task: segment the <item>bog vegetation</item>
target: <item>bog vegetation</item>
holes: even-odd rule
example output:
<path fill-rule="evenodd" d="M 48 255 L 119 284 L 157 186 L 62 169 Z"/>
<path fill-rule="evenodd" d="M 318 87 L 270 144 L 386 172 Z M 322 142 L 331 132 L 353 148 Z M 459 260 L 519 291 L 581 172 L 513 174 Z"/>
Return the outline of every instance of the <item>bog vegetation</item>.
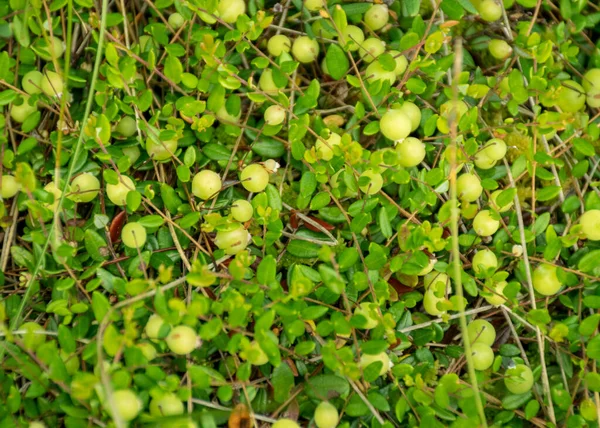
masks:
<path fill-rule="evenodd" d="M 99 0 L 0 0 L 0 292 L 0 427 L 158 426 L 163 427 L 390 427 L 597 427 L 600 411 L 599 337 L 600 307 L 600 8 L 594 0 Z"/>

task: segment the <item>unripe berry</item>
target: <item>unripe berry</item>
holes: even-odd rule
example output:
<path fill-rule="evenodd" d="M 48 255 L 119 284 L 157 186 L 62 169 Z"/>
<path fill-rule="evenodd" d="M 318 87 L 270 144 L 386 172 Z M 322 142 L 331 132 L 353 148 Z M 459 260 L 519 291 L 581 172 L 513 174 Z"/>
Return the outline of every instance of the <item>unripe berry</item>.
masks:
<path fill-rule="evenodd" d="M 502 193 L 502 190 L 495 190 L 490 196 L 490 205 L 497 211 L 501 213 L 505 212 L 509 210 L 513 207 L 514 203 L 512 200 L 508 203 L 505 205 L 501 207 L 498 205 L 497 200 L 498 196 Z"/>
<path fill-rule="evenodd" d="M 244 0 L 220 0 L 217 8 L 220 18 L 225 22 L 230 24 L 234 24 L 236 22 L 240 15 L 244 14 L 246 10 L 246 4 Z"/>
<path fill-rule="evenodd" d="M 476 233 L 480 236 L 485 237 L 493 235 L 498 229 L 500 225 L 500 222 L 492 217 L 490 210 L 481 210 L 475 217 L 473 221 L 473 226 Z"/>
<path fill-rule="evenodd" d="M 138 145 L 134 146 L 124 147 L 122 150 L 123 154 L 129 159 L 130 165 L 133 165 L 139 158 L 141 154 Z"/>
<path fill-rule="evenodd" d="M 382 365 L 379 372 L 379 376 L 385 375 L 391 368 L 391 362 L 388 355 L 384 352 L 374 355 L 366 354 L 362 353 L 359 364 L 364 370 L 371 364 L 378 362 L 380 362 Z"/>
<path fill-rule="evenodd" d="M 473 256 L 472 261 L 472 267 L 475 273 L 478 275 L 487 271 L 491 269 L 496 270 L 498 266 L 498 260 L 495 254 L 491 250 L 487 249 L 484 249 L 479 251 Z"/>
<path fill-rule="evenodd" d="M 177 149 L 178 145 L 178 139 L 173 139 L 165 141 L 156 141 L 152 138 L 146 138 L 146 150 L 150 158 L 151 158 L 157 161 L 163 161 L 168 159 L 172 157 Z"/>
<path fill-rule="evenodd" d="M 534 382 L 533 374 L 530 368 L 522 364 L 519 364 L 514 367 L 506 370 L 504 381 L 506 387 L 512 394 L 524 394 L 532 389 Z"/>
<path fill-rule="evenodd" d="M 397 76 L 403 74 L 406 70 L 408 66 L 408 62 L 407 58 L 398 51 L 394 50 L 392 50 L 388 51 L 388 53 L 393 56 L 396 63 L 396 67 L 394 70 Z"/>
<path fill-rule="evenodd" d="M 181 14 L 176 12 L 169 15 L 168 22 L 169 26 L 175 30 L 176 30 L 182 27 L 185 22 L 184 18 Z"/>
<path fill-rule="evenodd" d="M 310 11 L 316 11 L 322 8 L 326 5 L 326 0 L 304 0 L 304 7 Z"/>
<path fill-rule="evenodd" d="M 539 293 L 545 296 L 551 296 L 557 293 L 561 289 L 562 285 L 557 275 L 557 269 L 555 266 L 548 264 L 540 264 L 534 271 L 532 275 L 532 281 L 534 289 Z"/>
<path fill-rule="evenodd" d="M 172 393 L 166 393 L 160 397 L 152 399 L 149 406 L 150 414 L 154 416 L 172 416 L 179 415 L 184 413 L 184 407 L 183 403 L 176 394 Z"/>
<path fill-rule="evenodd" d="M 0 196 L 4 199 L 8 199 L 14 197 L 18 192 L 21 188 L 21 185 L 17 181 L 15 177 L 11 175 L 3 175 L 0 184 Z"/>
<path fill-rule="evenodd" d="M 258 85 L 261 90 L 266 93 L 272 95 L 277 93 L 279 89 L 274 80 L 273 79 L 272 70 L 266 67 L 263 71 L 259 79 Z"/>
<path fill-rule="evenodd" d="M 475 156 L 474 161 L 475 165 L 480 169 L 485 170 L 493 168 L 496 165 L 497 161 L 487 156 L 487 155 L 484 150 L 483 152 L 478 152 Z"/>
<path fill-rule="evenodd" d="M 367 330 L 375 328 L 379 324 L 379 320 L 377 316 L 377 304 L 370 302 L 362 302 L 355 308 L 354 313 L 355 316 L 359 315 L 365 318 L 366 322 L 364 326 L 359 328 Z"/>
<path fill-rule="evenodd" d="M 365 71 L 365 75 L 369 83 L 374 82 L 380 80 L 387 80 L 392 86 L 397 78 L 397 76 L 394 71 L 389 71 L 384 69 L 384 68 L 377 60 L 369 64 Z"/>
<path fill-rule="evenodd" d="M 335 406 L 325 400 L 319 404 L 315 410 L 314 417 L 315 423 L 318 428 L 335 428 L 339 421 L 339 414 Z"/>
<path fill-rule="evenodd" d="M 398 153 L 399 157 L 398 161 L 400 166 L 407 167 L 413 167 L 419 165 L 424 159 L 426 154 L 425 149 L 425 145 L 419 139 L 412 137 L 408 137 L 398 142 L 396 146 L 396 152 Z"/>
<path fill-rule="evenodd" d="M 324 142 L 320 139 L 317 140 L 315 144 L 315 148 L 318 158 L 323 160 L 328 161 L 332 159 L 334 154 L 333 147 L 341 143 L 341 137 L 339 134 L 332 132 L 328 138 Z"/>
<path fill-rule="evenodd" d="M 377 38 L 367 38 L 361 45 L 359 51 L 360 58 L 367 63 L 370 63 L 376 59 L 377 57 L 385 52 L 385 43 L 381 40 Z"/>
<path fill-rule="evenodd" d="M 349 51 L 357 51 L 365 40 L 364 33 L 360 28 L 354 25 L 348 25 L 341 31 L 340 44 Z"/>
<path fill-rule="evenodd" d="M 114 403 L 117 412 L 119 416 L 123 421 L 128 422 L 136 418 L 142 409 L 143 406 L 141 401 L 133 391 L 129 389 L 119 390 L 113 392 L 112 399 L 112 403 Z"/>
<path fill-rule="evenodd" d="M 499 281 L 495 283 L 492 290 L 487 290 L 488 294 L 484 295 L 485 300 L 491 305 L 498 306 L 503 304 L 507 301 L 504 295 L 504 290 L 508 284 L 506 281 Z"/>
<path fill-rule="evenodd" d="M 582 86 L 586 92 L 593 88 L 600 88 L 600 68 L 592 68 L 585 73 L 582 80 Z"/>
<path fill-rule="evenodd" d="M 118 123 L 115 128 L 115 131 L 125 137 L 131 137 L 137 132 L 137 128 L 136 121 L 133 117 L 129 116 L 124 116 Z"/>
<path fill-rule="evenodd" d="M 157 314 L 152 314 L 146 323 L 144 330 L 148 338 L 155 342 L 159 339 L 160 334 L 160 330 L 166 325 L 165 321 Z"/>
<path fill-rule="evenodd" d="M 193 351 L 197 345 L 197 336 L 195 331 L 190 327 L 183 324 L 172 329 L 166 339 L 167 345 L 172 352 L 178 355 L 186 355 Z"/>
<path fill-rule="evenodd" d="M 412 123 L 409 117 L 403 112 L 399 110 L 391 109 L 384 113 L 380 121 L 380 129 L 383 135 L 387 138 L 396 141 L 408 137 L 412 128 Z"/>
<path fill-rule="evenodd" d="M 300 427 L 297 423 L 290 419 L 287 419 L 283 418 L 274 423 L 271 428 L 300 428 Z"/>
<path fill-rule="evenodd" d="M 82 173 L 75 178 L 71 183 L 71 194 L 69 195 L 69 199 L 81 203 L 86 203 L 95 199 L 99 193 L 100 187 L 100 182 L 95 176 L 89 173 Z"/>
<path fill-rule="evenodd" d="M 233 255 L 238 253 L 246 248 L 252 238 L 249 233 L 239 222 L 231 225 L 225 230 L 218 230 L 214 242 L 217 247 L 224 250 L 226 254 Z"/>
<path fill-rule="evenodd" d="M 292 49 L 292 53 L 294 57 L 298 62 L 303 63 L 309 63 L 315 61 L 319 54 L 319 45 L 316 40 L 311 39 L 307 36 L 301 36 L 296 38 L 293 44 Z"/>
<path fill-rule="evenodd" d="M 469 173 L 464 173 L 458 177 L 456 184 L 457 188 L 457 193 L 458 197 L 464 201 L 469 202 L 474 202 L 482 195 L 483 189 L 481 182 L 478 177 L 473 174 Z"/>
<path fill-rule="evenodd" d="M 480 5 L 479 10 L 480 15 L 482 19 L 488 22 L 496 21 L 501 18 L 502 14 L 502 6 L 499 5 L 496 0 L 483 0 Z"/>
<path fill-rule="evenodd" d="M 250 220 L 253 215 L 253 208 L 251 203 L 242 199 L 240 199 L 233 202 L 231 209 L 231 213 L 233 218 L 237 221 L 243 223 Z"/>
<path fill-rule="evenodd" d="M 388 6 L 384 4 L 375 4 L 364 14 L 364 20 L 367 27 L 372 31 L 376 31 L 382 28 L 387 24 L 389 19 L 389 15 Z"/>
<path fill-rule="evenodd" d="M 471 347 L 471 351 L 473 359 L 474 367 L 477 370 L 486 370 L 492 366 L 494 359 L 494 355 L 493 351 L 490 346 L 486 345 L 482 343 L 474 343 Z"/>
<path fill-rule="evenodd" d="M 32 70 L 24 75 L 21 84 L 24 91 L 31 95 L 38 94 L 42 92 L 41 87 L 41 81 L 43 77 L 43 74 L 37 70 Z"/>
<path fill-rule="evenodd" d="M 495 58 L 499 60 L 504 60 L 512 54 L 513 50 L 511 46 L 505 41 L 500 39 L 494 39 L 489 42 L 488 47 L 490 54 Z"/>
<path fill-rule="evenodd" d="M 215 114 L 218 119 L 224 122 L 229 123 L 235 124 L 238 123 L 241 116 L 241 109 L 236 116 L 230 114 L 227 110 L 225 105 L 224 103 Z"/>
<path fill-rule="evenodd" d="M 436 123 L 438 128 L 442 133 L 447 134 L 450 129 L 450 125 L 452 121 L 457 124 L 459 123 L 461 117 L 468 111 L 468 107 L 466 103 L 461 100 L 455 101 L 448 101 L 444 103 L 440 106 L 440 115 Z"/>
<path fill-rule="evenodd" d="M 262 165 L 258 164 L 252 164 L 245 167 L 242 171 L 240 175 L 240 180 L 244 188 L 249 191 L 255 193 L 262 192 L 267 186 L 269 182 L 269 173 Z"/>
<path fill-rule="evenodd" d="M 360 186 L 361 191 L 369 195 L 373 195 L 378 193 L 381 189 L 383 185 L 383 179 L 381 174 L 377 173 L 372 170 L 368 170 L 363 172 L 360 177 L 361 179 L 366 177 L 370 180 L 368 184 Z"/>
<path fill-rule="evenodd" d="M 290 52 L 292 45 L 291 40 L 287 36 L 283 35 L 275 35 L 268 40 L 267 48 L 270 54 L 276 57 L 280 56 L 284 52 Z"/>
<path fill-rule="evenodd" d="M 121 236 L 123 244 L 130 248 L 139 248 L 143 247 L 146 241 L 147 236 L 145 227 L 141 224 L 136 222 L 132 222 L 125 225 L 122 230 Z"/>
<path fill-rule="evenodd" d="M 61 98 L 63 93 L 63 81 L 61 76 L 57 73 L 53 71 L 46 70 L 41 80 L 40 86 L 42 91 L 48 96 L 54 98 Z"/>
<path fill-rule="evenodd" d="M 286 115 L 286 111 L 281 107 L 277 105 L 271 105 L 265 110 L 264 117 L 266 125 L 276 126 L 281 124 L 285 119 Z"/>
<path fill-rule="evenodd" d="M 600 87 L 595 87 L 589 89 L 586 94 L 586 101 L 589 107 L 596 108 L 600 108 Z"/>
<path fill-rule="evenodd" d="M 22 97 L 23 99 L 21 104 L 19 106 L 12 102 L 10 109 L 10 115 L 13 121 L 19 123 L 23 123 L 27 118 L 33 114 L 38 111 L 37 105 L 29 105 L 30 97 L 23 95 Z"/>
<path fill-rule="evenodd" d="M 472 344 L 477 343 L 481 343 L 491 347 L 495 341 L 496 337 L 496 332 L 492 324 L 487 321 L 483 319 L 477 319 L 468 324 L 468 332 L 469 338 Z"/>
<path fill-rule="evenodd" d="M 597 409 L 596 405 L 593 400 L 588 398 L 582 401 L 579 406 L 579 410 L 583 418 L 588 421 L 596 421 L 598 418 Z"/>
<path fill-rule="evenodd" d="M 397 110 L 398 110 L 408 116 L 411 122 L 411 132 L 415 131 L 419 128 L 422 116 L 420 108 L 415 104 L 409 101 L 405 101 Z"/>
<path fill-rule="evenodd" d="M 220 176 L 216 172 L 209 170 L 203 170 L 195 175 L 192 182 L 192 193 L 197 197 L 204 200 L 210 199 L 216 196 L 221 189 L 222 183 Z"/>
<path fill-rule="evenodd" d="M 423 302 L 423 306 L 425 310 L 429 315 L 434 316 L 439 316 L 445 313 L 446 311 L 439 308 L 438 304 L 445 301 L 445 297 L 440 293 L 436 293 L 435 287 L 430 287 L 432 288 L 427 289 L 424 295 Z"/>
<path fill-rule="evenodd" d="M 41 38 L 36 42 L 38 46 L 38 53 L 41 58 L 49 62 L 55 59 L 59 59 L 63 56 L 65 49 L 65 44 L 62 40 L 55 36 L 51 36 L 48 40 Z"/>
<path fill-rule="evenodd" d="M 118 183 L 114 185 L 112 184 L 107 184 L 106 189 L 109 200 L 115 205 L 122 206 L 126 205 L 127 194 L 131 191 L 136 189 L 134 182 L 128 177 L 124 175 L 121 175 Z"/>
<path fill-rule="evenodd" d="M 586 93 L 583 87 L 573 80 L 567 80 L 562 82 L 561 86 L 558 90 L 558 95 L 557 104 L 560 109 L 565 112 L 576 112 L 580 110 L 584 107 L 586 100 Z"/>
<path fill-rule="evenodd" d="M 582 231 L 587 239 L 594 241 L 600 240 L 600 210 L 596 209 L 586 211 L 580 218 L 579 221 L 581 225 Z"/>

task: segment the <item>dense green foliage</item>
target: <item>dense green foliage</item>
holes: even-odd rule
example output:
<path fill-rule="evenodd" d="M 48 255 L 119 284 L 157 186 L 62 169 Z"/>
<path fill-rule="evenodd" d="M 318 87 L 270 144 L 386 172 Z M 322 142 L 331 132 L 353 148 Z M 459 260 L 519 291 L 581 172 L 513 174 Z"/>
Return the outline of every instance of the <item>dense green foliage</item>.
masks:
<path fill-rule="evenodd" d="M 600 410 L 599 337 L 600 307 L 600 6 L 588 0 L 326 0 L 0 0 L 0 231 L 0 427 L 86 426 L 241 427 L 272 423 L 275 428 L 539 426 L 596 427 Z"/>

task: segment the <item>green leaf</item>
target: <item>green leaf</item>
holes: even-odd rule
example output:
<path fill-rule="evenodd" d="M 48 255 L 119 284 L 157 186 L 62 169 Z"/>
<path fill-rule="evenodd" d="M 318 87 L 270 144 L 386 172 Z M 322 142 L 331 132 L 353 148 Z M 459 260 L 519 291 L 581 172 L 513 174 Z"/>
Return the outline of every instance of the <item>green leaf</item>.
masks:
<path fill-rule="evenodd" d="M 478 10 L 473 5 L 470 0 L 457 0 L 460 5 L 467 11 L 473 14 L 477 14 L 478 12 Z"/>
<path fill-rule="evenodd" d="M 96 261 L 102 261 L 107 259 L 109 254 L 108 247 L 104 238 L 99 234 L 95 231 L 91 229 L 87 229 L 85 232 L 85 247 L 92 259 Z"/>
<path fill-rule="evenodd" d="M 525 408 L 525 417 L 528 421 L 529 420 L 536 416 L 539 411 L 540 407 L 540 405 L 538 401 L 534 399 L 535 400 L 530 400 L 527 404 Z"/>
<path fill-rule="evenodd" d="M 31 271 L 34 269 L 35 263 L 34 257 L 32 253 L 25 249 L 19 246 L 12 246 L 10 252 L 11 250 L 11 256 L 18 266 L 26 268 Z"/>
<path fill-rule="evenodd" d="M 164 73 L 166 77 L 167 77 L 175 83 L 178 84 L 182 81 L 183 67 L 181 62 L 178 58 L 173 55 L 169 54 L 165 59 L 164 68 Z"/>
<path fill-rule="evenodd" d="M 393 234 L 393 230 L 390 223 L 388 216 L 387 211 L 384 206 L 379 210 L 378 223 L 381 229 L 382 234 L 387 238 L 390 238 Z"/>
<path fill-rule="evenodd" d="M 533 226 L 532 227 L 532 232 L 533 232 L 535 236 L 537 236 L 544 232 L 548 226 L 548 225 L 550 221 L 550 213 L 546 212 L 537 218 Z"/>
<path fill-rule="evenodd" d="M 0 93 L 0 106 L 8 105 L 9 104 L 16 98 L 17 94 L 14 90 L 10 89 L 8 89 L 1 92 Z"/>
<path fill-rule="evenodd" d="M 313 172 L 307 171 L 302 176 L 300 183 L 300 194 L 304 197 L 308 197 L 313 194 L 317 187 L 317 183 L 316 176 Z"/>
<path fill-rule="evenodd" d="M 505 397 L 502 401 L 502 407 L 507 410 L 515 410 L 521 407 L 530 400 L 532 396 L 531 391 L 526 393 L 517 395 L 511 394 Z"/>
<path fill-rule="evenodd" d="M 348 73 L 349 67 L 349 61 L 346 54 L 339 45 L 331 43 L 328 48 L 325 59 L 328 73 L 333 79 L 338 80 L 344 77 Z"/>
<path fill-rule="evenodd" d="M 274 396 L 276 402 L 281 403 L 285 402 L 288 398 L 291 390 L 294 386 L 294 377 L 293 373 L 288 364 L 284 363 L 274 369 L 271 379 L 271 382 L 273 386 L 274 392 L 273 396 Z"/>
<path fill-rule="evenodd" d="M 600 267 L 600 263 L 598 262 L 600 259 L 600 250 L 593 250 L 581 258 L 578 264 L 578 269 L 585 273 L 591 273 L 598 270 Z"/>
<path fill-rule="evenodd" d="M 327 399 L 331 399 L 337 397 L 347 397 L 350 391 L 350 385 L 346 379 L 332 374 L 325 374 L 307 378 L 305 387 L 306 393 L 309 398 L 320 400 Z"/>
<path fill-rule="evenodd" d="M 328 308 L 323 306 L 310 306 L 302 311 L 301 315 L 302 319 L 307 320 L 314 320 L 319 318 L 326 314 L 328 310 Z"/>
<path fill-rule="evenodd" d="M 594 314 L 589 316 L 582 320 L 578 328 L 579 334 L 586 336 L 591 336 L 596 330 L 600 321 L 600 314 Z"/>
<path fill-rule="evenodd" d="M 13 32 L 17 41 L 21 46 L 25 48 L 29 47 L 30 43 L 30 39 L 29 28 L 27 24 L 21 21 L 20 15 L 15 15 L 13 18 Z"/>
<path fill-rule="evenodd" d="M 423 94 L 427 88 L 427 85 L 420 78 L 412 77 L 406 82 L 406 87 L 412 92 L 418 95 Z"/>
<path fill-rule="evenodd" d="M 456 0 L 443 0 L 441 3 L 441 8 L 443 12 L 447 15 L 447 18 L 454 20 L 460 20 L 464 15 L 464 9 L 462 5 Z"/>
<path fill-rule="evenodd" d="M 110 303 L 106 297 L 102 294 L 96 291 L 92 294 L 92 309 L 96 320 L 100 323 L 103 321 L 105 316 L 108 312 L 110 308 Z"/>
<path fill-rule="evenodd" d="M 340 295 L 345 291 L 345 283 L 340 277 L 335 270 L 325 264 L 321 264 L 318 269 L 321 276 L 323 282 L 330 291 L 335 294 Z"/>
<path fill-rule="evenodd" d="M 289 242 L 287 246 L 287 252 L 296 257 L 303 258 L 315 258 L 318 256 L 320 247 L 317 244 L 297 239 L 294 239 Z"/>
<path fill-rule="evenodd" d="M 137 222 L 147 228 L 156 228 L 164 224 L 164 220 L 161 216 L 157 215 L 150 215 L 140 218 Z"/>
<path fill-rule="evenodd" d="M 586 355 L 590 358 L 594 359 L 595 360 L 600 360 L 600 335 L 595 335 L 590 341 L 587 346 L 586 351 Z"/>
<path fill-rule="evenodd" d="M 539 201 L 548 201 L 557 197 L 561 191 L 561 187 L 557 186 L 548 186 L 538 190 L 536 194 L 536 199 Z"/>
<path fill-rule="evenodd" d="M 421 0 L 405 0 L 401 2 L 402 6 L 402 12 L 403 16 L 408 17 L 412 17 L 417 15 L 419 11 L 421 4 Z"/>

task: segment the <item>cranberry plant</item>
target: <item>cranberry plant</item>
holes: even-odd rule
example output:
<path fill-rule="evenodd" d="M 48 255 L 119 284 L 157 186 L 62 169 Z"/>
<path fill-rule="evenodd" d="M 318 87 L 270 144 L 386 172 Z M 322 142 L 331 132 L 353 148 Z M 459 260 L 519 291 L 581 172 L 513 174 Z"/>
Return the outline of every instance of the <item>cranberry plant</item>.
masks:
<path fill-rule="evenodd" d="M 600 414 L 600 335 L 600 6 L 589 0 L 101 0 L 0 0 L 0 290 L 0 425 L 21 427 L 88 426 L 240 427 L 272 425 L 277 428 L 394 427 L 596 427 Z"/>

